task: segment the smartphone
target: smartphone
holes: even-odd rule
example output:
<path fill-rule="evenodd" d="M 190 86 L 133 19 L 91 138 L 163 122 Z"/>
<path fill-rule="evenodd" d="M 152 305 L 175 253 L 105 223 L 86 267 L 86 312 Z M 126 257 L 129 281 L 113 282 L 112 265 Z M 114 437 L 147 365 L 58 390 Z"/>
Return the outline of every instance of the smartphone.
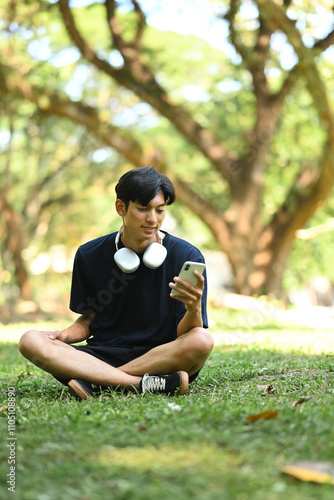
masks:
<path fill-rule="evenodd" d="M 197 276 L 192 272 L 195 270 L 199 271 L 202 275 L 206 267 L 204 263 L 188 261 L 186 261 L 183 265 L 179 274 L 179 277 L 185 281 L 186 281 L 192 285 L 195 286 L 198 280 Z M 182 295 L 179 291 L 172 289 L 172 295 Z M 180 286 L 182 285 L 177 285 Z"/>

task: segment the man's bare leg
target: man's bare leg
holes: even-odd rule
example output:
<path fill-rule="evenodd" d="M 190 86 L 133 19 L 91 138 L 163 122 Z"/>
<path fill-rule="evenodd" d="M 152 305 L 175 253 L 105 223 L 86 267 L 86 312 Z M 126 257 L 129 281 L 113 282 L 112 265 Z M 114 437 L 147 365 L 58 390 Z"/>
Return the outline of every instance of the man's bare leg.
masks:
<path fill-rule="evenodd" d="M 187 333 L 183 334 L 174 341 L 155 347 L 143 355 L 119 367 L 119 369 L 130 375 L 142 376 L 146 373 L 155 374 L 167 374 L 176 371 L 186 371 L 189 375 L 193 375 L 201 369 L 212 351 L 214 343 L 211 335 L 205 328 L 194 328 Z"/>
<path fill-rule="evenodd" d="M 48 332 L 28 331 L 20 338 L 19 348 L 21 353 L 38 367 L 59 378 L 66 379 L 82 379 L 101 386 L 124 387 L 131 386 L 138 389 L 142 377 L 129 374 L 110 365 L 87 353 L 78 350 L 67 344 L 56 339 L 53 340 L 48 337 Z"/>

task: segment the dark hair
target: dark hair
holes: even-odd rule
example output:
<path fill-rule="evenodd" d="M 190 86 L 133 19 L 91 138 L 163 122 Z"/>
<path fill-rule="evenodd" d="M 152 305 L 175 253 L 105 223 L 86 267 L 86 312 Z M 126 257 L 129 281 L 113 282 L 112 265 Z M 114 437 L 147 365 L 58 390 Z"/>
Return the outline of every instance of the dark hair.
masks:
<path fill-rule="evenodd" d="M 147 206 L 152 199 L 159 193 L 163 193 L 166 205 L 171 205 L 175 200 L 175 191 L 172 183 L 166 175 L 159 173 L 154 167 L 141 167 L 129 171 L 122 176 L 115 188 L 117 198 L 124 202 L 127 210 L 130 201 L 138 203 L 143 206 Z"/>

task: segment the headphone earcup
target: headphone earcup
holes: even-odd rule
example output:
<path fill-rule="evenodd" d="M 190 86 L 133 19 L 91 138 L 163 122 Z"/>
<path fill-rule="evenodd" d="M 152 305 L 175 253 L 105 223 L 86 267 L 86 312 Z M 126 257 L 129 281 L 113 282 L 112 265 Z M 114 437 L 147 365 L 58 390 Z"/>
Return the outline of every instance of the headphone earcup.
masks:
<path fill-rule="evenodd" d="M 114 259 L 116 263 L 121 270 L 126 273 L 130 273 L 136 271 L 140 264 L 140 260 L 137 254 L 133 250 L 123 247 L 114 254 Z"/>
<path fill-rule="evenodd" d="M 167 249 L 161 244 L 156 242 L 152 242 L 147 248 L 144 253 L 143 258 L 143 262 L 147 268 L 155 269 L 161 266 L 165 259 L 167 254 Z"/>

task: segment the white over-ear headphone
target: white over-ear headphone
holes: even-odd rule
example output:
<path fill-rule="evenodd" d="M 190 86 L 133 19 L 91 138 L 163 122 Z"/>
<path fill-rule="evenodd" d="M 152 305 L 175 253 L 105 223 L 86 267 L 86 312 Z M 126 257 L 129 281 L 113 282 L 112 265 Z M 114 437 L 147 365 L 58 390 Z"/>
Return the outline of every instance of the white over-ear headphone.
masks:
<path fill-rule="evenodd" d="M 114 255 L 114 259 L 119 268 L 126 273 L 130 273 L 136 271 L 140 264 L 140 257 L 132 250 L 125 247 L 118 249 L 118 244 L 123 226 L 122 225 L 116 236 L 115 243 L 117 252 Z M 163 245 L 161 237 L 160 239 L 160 243 L 154 242 L 148 246 L 143 255 L 143 262 L 147 268 L 155 269 L 161 266 L 167 255 L 167 249 Z"/>

